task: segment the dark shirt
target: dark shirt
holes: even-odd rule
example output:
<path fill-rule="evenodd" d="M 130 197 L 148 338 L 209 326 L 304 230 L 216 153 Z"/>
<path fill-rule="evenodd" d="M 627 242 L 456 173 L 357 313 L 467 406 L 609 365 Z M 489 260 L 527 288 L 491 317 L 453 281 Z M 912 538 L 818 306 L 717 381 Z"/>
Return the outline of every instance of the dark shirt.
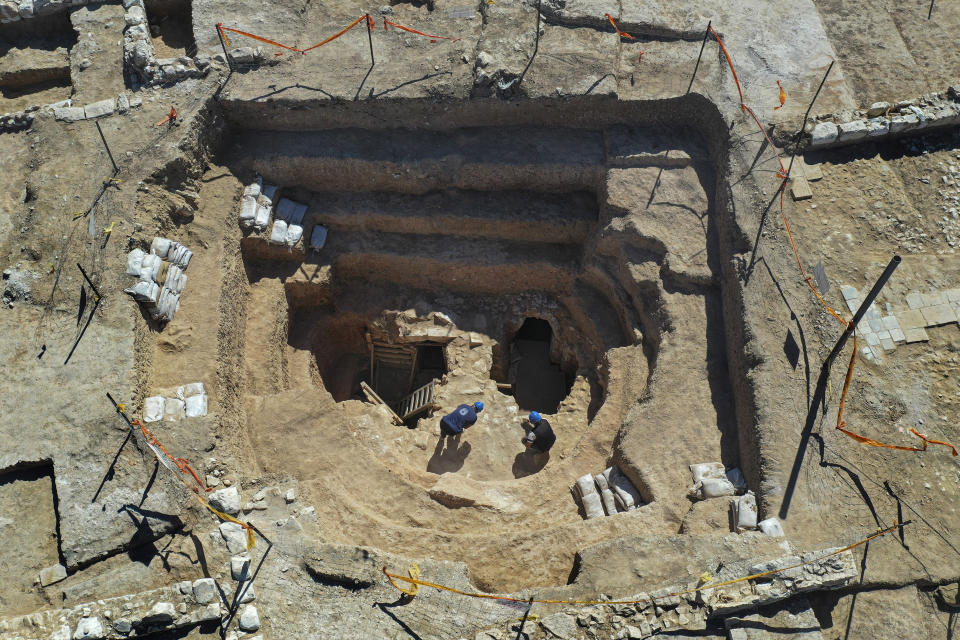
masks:
<path fill-rule="evenodd" d="M 546 419 L 542 419 L 535 426 L 532 431 L 528 433 L 527 440 L 530 441 L 530 434 L 534 438 L 531 444 L 531 449 L 541 452 L 545 452 L 549 451 L 556 441 L 556 437 L 549 423 Z"/>
<path fill-rule="evenodd" d="M 471 405 L 461 404 L 455 410 L 444 417 L 442 421 L 453 433 L 458 434 L 463 432 L 463 430 L 473 425 L 477 420 L 477 415 L 475 410 Z"/>

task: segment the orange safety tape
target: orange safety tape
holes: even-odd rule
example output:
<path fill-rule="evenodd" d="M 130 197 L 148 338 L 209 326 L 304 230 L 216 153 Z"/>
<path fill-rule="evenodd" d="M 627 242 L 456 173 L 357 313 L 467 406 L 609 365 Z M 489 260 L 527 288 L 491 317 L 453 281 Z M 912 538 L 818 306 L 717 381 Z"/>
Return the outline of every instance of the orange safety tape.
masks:
<path fill-rule="evenodd" d="M 302 50 L 304 54 L 311 50 L 322 46 L 332 41 L 346 33 L 366 18 L 369 16 L 366 14 L 357 19 L 339 32 L 319 43 Z"/>
<path fill-rule="evenodd" d="M 896 521 L 892 526 L 877 532 L 861 540 L 813 559 L 790 566 L 751 575 L 723 582 L 699 586 L 695 588 L 640 600 L 575 600 L 523 599 L 467 591 L 388 572 L 385 566 L 382 571 L 393 586 L 403 592 L 408 593 L 408 591 L 399 587 L 393 580 L 399 580 L 413 585 L 429 587 L 469 597 L 520 603 L 589 605 L 628 605 L 709 590 L 779 573 L 812 564 L 832 556 L 840 554 L 888 534 L 903 525 Z"/>
<path fill-rule="evenodd" d="M 454 38 L 442 36 L 431 35 L 393 22 L 388 20 L 384 19 L 384 25 L 385 31 L 388 24 L 389 25 L 411 33 L 429 38 L 433 41 L 440 39 L 446 39 L 455 42 L 460 40 L 460 38 Z"/>
<path fill-rule="evenodd" d="M 152 433 L 144 426 L 140 420 L 135 419 L 130 423 L 139 427 L 143 436 L 154 451 L 158 449 L 171 461 L 175 464 L 179 471 L 184 475 L 190 475 L 195 481 L 198 488 L 206 493 L 213 489 L 205 486 L 191 466 L 188 460 L 184 458 L 177 458 L 173 457 Z M 189 483 L 184 483 L 193 488 Z"/>
<path fill-rule="evenodd" d="M 708 25 L 708 31 L 711 33 L 718 43 L 727 61 L 732 73 L 739 93 L 741 106 L 744 103 L 743 95 L 739 80 L 730 56 L 722 41 L 717 33 L 712 27 Z"/>
<path fill-rule="evenodd" d="M 786 95 L 785 91 L 782 86 L 781 82 L 778 80 L 776 80 L 779 90 L 779 106 L 774 107 L 774 110 L 778 110 L 779 108 L 783 107 L 786 101 Z"/>
<path fill-rule="evenodd" d="M 614 29 L 618 36 L 632 40 L 636 38 L 635 37 L 627 33 L 620 30 L 615 22 L 613 18 L 609 13 L 604 13 L 605 17 L 607 17 Z"/>
<path fill-rule="evenodd" d="M 229 31 L 268 44 L 289 50 L 291 51 L 303 53 L 303 51 L 297 48 L 286 45 L 246 32 L 235 29 L 221 26 L 223 25 L 218 23 L 217 28 L 219 29 L 226 39 L 226 36 L 224 32 Z"/>
<path fill-rule="evenodd" d="M 220 35 L 223 39 L 226 46 L 231 46 L 228 38 L 222 27 L 222 23 L 217 23 L 216 27 Z"/>

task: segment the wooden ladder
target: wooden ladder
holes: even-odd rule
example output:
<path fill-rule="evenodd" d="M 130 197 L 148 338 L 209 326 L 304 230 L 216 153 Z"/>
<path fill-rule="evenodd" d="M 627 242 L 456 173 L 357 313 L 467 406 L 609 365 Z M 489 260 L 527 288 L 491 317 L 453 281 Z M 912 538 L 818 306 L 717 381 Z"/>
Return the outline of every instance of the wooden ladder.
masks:
<path fill-rule="evenodd" d="M 434 406 L 436 378 L 425 385 L 415 390 L 400 400 L 397 413 L 401 416 L 404 421 Z"/>

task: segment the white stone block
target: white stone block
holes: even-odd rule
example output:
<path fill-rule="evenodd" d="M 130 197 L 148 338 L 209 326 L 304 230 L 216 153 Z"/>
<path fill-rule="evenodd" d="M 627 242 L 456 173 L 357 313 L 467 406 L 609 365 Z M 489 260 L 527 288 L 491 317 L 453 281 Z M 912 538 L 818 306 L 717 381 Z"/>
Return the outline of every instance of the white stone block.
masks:
<path fill-rule="evenodd" d="M 837 140 L 839 131 L 837 125 L 832 122 L 819 122 L 813 129 L 811 133 L 811 147 L 816 147 L 825 146 L 831 144 Z"/>
<path fill-rule="evenodd" d="M 83 107 L 59 107 L 54 109 L 54 115 L 56 120 L 67 122 L 74 122 L 86 119 L 85 111 Z"/>
<path fill-rule="evenodd" d="M 112 115 L 115 108 L 115 100 L 112 98 L 108 98 L 85 106 L 84 109 L 85 117 L 88 119 L 93 119 L 110 115 Z"/>
<path fill-rule="evenodd" d="M 96 616 L 91 618 L 85 618 L 81 619 L 73 636 L 73 640 L 100 640 L 105 637 L 103 627 L 100 621 Z"/>
<path fill-rule="evenodd" d="M 236 487 L 229 487 L 214 492 L 210 495 L 209 502 L 213 507 L 230 515 L 236 515 L 240 510 L 240 506 L 241 502 L 239 493 Z"/>
<path fill-rule="evenodd" d="M 195 600 L 200 604 L 206 604 L 213 601 L 218 597 L 218 592 L 216 583 L 213 578 L 204 578 L 193 581 L 192 592 Z"/>
<path fill-rule="evenodd" d="M 867 137 L 869 129 L 867 122 L 863 120 L 856 120 L 851 122 L 841 123 L 838 127 L 839 131 L 838 140 L 842 142 L 852 142 L 864 139 Z"/>
<path fill-rule="evenodd" d="M 239 617 L 239 626 L 241 630 L 249 633 L 257 631 L 260 627 L 260 621 L 257 609 L 252 605 L 247 605 L 242 611 Z"/>

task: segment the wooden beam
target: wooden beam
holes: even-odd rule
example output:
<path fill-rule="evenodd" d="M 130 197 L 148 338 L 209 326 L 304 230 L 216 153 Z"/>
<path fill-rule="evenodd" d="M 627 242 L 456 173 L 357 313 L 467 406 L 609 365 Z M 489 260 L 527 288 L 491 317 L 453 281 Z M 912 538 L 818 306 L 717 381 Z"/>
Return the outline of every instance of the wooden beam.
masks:
<path fill-rule="evenodd" d="M 380 397 L 366 382 L 361 381 L 361 387 L 367 397 L 371 402 L 379 404 L 387 408 L 390 412 L 394 420 L 397 425 L 403 425 L 403 421 Z"/>

